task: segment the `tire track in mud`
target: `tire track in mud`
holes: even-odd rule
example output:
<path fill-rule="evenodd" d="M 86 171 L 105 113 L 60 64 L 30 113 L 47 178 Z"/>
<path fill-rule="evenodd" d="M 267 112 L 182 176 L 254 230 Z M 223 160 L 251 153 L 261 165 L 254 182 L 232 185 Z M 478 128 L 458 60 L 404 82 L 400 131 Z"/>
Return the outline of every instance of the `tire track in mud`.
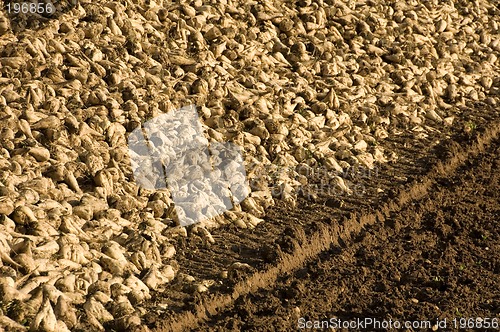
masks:
<path fill-rule="evenodd" d="M 309 236 L 299 227 L 295 228 L 293 236 L 290 240 L 292 249 L 290 253 L 279 252 L 276 265 L 254 273 L 248 277 L 237 282 L 232 289 L 225 293 L 206 296 L 202 295 L 197 303 L 192 306 L 191 310 L 172 314 L 157 324 L 155 331 L 180 331 L 195 328 L 202 322 L 221 312 L 242 295 L 253 293 L 260 288 L 265 288 L 275 283 L 279 276 L 293 271 L 304 265 L 307 261 L 317 257 L 332 246 L 347 243 L 365 227 L 384 220 L 392 213 L 400 211 L 404 206 L 413 201 L 420 200 L 428 195 L 434 181 L 441 177 L 448 176 L 469 159 L 477 156 L 500 134 L 500 123 L 496 121 L 488 126 L 471 144 L 463 147 L 459 143 L 453 142 L 448 148 L 450 157 L 435 164 L 428 173 L 415 181 L 405 190 L 401 190 L 397 196 L 389 200 L 376 210 L 363 213 L 351 213 L 349 217 L 342 222 L 317 225 L 316 231 Z"/>

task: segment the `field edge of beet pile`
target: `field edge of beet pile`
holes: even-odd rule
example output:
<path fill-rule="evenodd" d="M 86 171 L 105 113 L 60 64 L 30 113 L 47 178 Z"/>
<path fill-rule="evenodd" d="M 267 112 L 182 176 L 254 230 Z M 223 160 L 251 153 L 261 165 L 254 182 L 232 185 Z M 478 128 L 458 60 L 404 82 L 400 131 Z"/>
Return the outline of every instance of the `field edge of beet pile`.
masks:
<path fill-rule="evenodd" d="M 194 331 L 290 331 L 298 329 L 329 329 L 335 331 L 431 331 L 467 330 L 474 331 L 497 330 L 500 316 L 500 235 L 498 228 L 500 213 L 500 195 L 496 190 L 500 184 L 500 141 L 498 130 L 494 130 L 491 139 L 479 140 L 467 149 L 455 149 L 458 163 L 444 162 L 429 186 L 405 204 L 395 211 L 385 211 L 377 216 L 377 222 L 366 225 L 348 241 L 340 241 L 296 269 L 278 276 L 271 286 L 241 296 L 224 311 L 212 316 Z M 468 157 L 459 152 L 472 150 Z M 408 328 L 401 324 L 414 324 Z"/>
<path fill-rule="evenodd" d="M 425 197 L 437 179 L 452 173 L 469 159 L 478 156 L 500 133 L 500 124 L 493 110 L 472 111 L 461 119 L 462 123 L 456 128 L 463 128 L 446 134 L 437 132 L 425 142 L 413 141 L 411 137 L 399 137 L 385 142 L 386 146 L 398 152 L 400 158 L 397 163 L 382 166 L 376 178 L 358 178 L 352 179 L 363 184 L 364 193 L 358 196 L 318 197 L 315 202 L 302 200 L 296 209 L 291 209 L 284 204 L 279 204 L 270 210 L 264 223 L 259 224 L 254 230 L 240 230 L 233 226 L 222 228 L 214 232 L 215 244 L 210 244 L 195 238 L 179 240 L 180 265 L 184 272 L 199 278 L 210 278 L 215 281 L 209 292 L 189 292 L 185 288 L 179 288 L 175 282 L 161 295 L 152 299 L 150 314 L 146 316 L 145 322 L 149 328 L 159 331 L 178 331 L 192 329 L 229 308 L 241 296 L 271 287 L 279 277 L 296 270 L 334 246 L 346 247 L 367 226 L 384 221 L 386 217 L 401 210 L 404 206 Z M 469 122 L 472 118 L 478 125 L 472 133 L 463 130 Z M 155 304 L 169 305 L 167 311 L 155 311 Z"/>

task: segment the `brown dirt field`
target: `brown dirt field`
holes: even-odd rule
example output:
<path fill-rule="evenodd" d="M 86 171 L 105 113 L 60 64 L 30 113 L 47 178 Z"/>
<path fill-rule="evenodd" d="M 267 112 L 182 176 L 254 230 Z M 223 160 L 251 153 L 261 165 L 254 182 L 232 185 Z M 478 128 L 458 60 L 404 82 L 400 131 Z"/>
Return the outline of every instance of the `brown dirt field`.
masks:
<path fill-rule="evenodd" d="M 398 213 L 389 213 L 384 221 L 367 227 L 348 245 L 335 246 L 301 268 L 278 279 L 273 288 L 259 291 L 239 297 L 230 310 L 213 317 L 196 330 L 203 331 L 240 331 L 290 331 L 297 328 L 299 316 L 309 320 L 327 320 L 334 317 L 344 320 L 369 317 L 380 320 L 430 320 L 434 325 L 437 319 L 446 319 L 450 328 L 453 319 L 483 317 L 500 318 L 500 239 L 498 229 L 498 222 L 500 215 L 500 195 L 497 189 L 500 185 L 500 141 L 497 140 L 486 152 L 458 169 L 455 175 L 437 179 L 430 189 L 431 194 L 417 203 L 413 203 Z M 376 330 L 372 327 L 366 330 Z"/>
<path fill-rule="evenodd" d="M 315 201 L 302 200 L 296 210 L 280 205 L 270 210 L 265 221 L 252 231 L 228 227 L 213 232 L 216 244 L 210 245 L 195 237 L 179 240 L 179 261 L 182 271 L 200 279 L 211 279 L 217 282 L 207 293 L 193 295 L 178 287 L 174 281 L 166 292 L 151 302 L 169 305 L 167 312 L 151 311 L 147 318 L 149 328 L 168 331 L 194 330 L 203 331 L 297 331 L 300 316 L 309 321 L 336 318 L 346 320 L 369 317 L 380 320 L 388 319 L 403 321 L 447 319 L 449 331 L 454 318 L 500 318 L 500 273 L 498 220 L 500 215 L 499 189 L 500 143 L 495 138 L 500 130 L 494 113 L 472 112 L 461 117 L 461 129 L 472 118 L 479 128 L 473 132 L 444 130 L 418 144 L 410 137 L 397 137 L 386 142 L 386 146 L 398 152 L 400 157 L 397 163 L 380 166 L 376 173 L 353 172 L 345 177 L 359 187 L 351 196 L 317 194 Z M 227 279 L 219 275 L 235 261 L 251 265 L 251 271 L 230 271 Z"/>

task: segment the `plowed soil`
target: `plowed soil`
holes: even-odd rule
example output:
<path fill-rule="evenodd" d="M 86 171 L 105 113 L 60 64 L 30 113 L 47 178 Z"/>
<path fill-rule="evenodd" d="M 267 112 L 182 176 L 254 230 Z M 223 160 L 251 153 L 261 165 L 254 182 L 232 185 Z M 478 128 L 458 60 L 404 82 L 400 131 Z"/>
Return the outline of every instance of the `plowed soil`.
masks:
<path fill-rule="evenodd" d="M 175 280 L 166 292 L 151 303 L 167 305 L 167 311 L 151 310 L 147 322 L 149 327 L 161 331 L 295 331 L 301 327 L 332 319 L 346 321 L 369 318 L 380 321 L 429 321 L 427 328 L 410 328 L 406 331 L 443 330 L 456 330 L 464 319 L 475 318 L 500 319 L 500 237 L 498 227 L 500 216 L 500 142 L 498 138 L 500 125 L 494 121 L 495 115 L 489 117 L 485 114 L 473 118 L 479 129 L 467 130 L 468 117 L 464 116 L 458 130 L 437 132 L 426 141 L 417 142 L 410 137 L 397 137 L 386 141 L 386 147 L 398 153 L 400 159 L 395 163 L 384 165 L 372 172 L 355 170 L 343 176 L 358 187 L 351 196 L 318 192 L 315 199 L 303 199 L 295 210 L 282 204 L 270 210 L 264 222 L 251 231 L 228 227 L 213 232 L 216 244 L 208 244 L 195 237 L 179 240 L 179 261 L 184 271 L 198 279 L 213 279 L 215 283 L 206 294 L 191 293 L 176 286 Z M 250 267 L 242 270 L 229 268 L 233 262 L 247 263 Z M 347 330 L 397 330 L 388 328 L 377 329 L 373 326 Z M 228 277 L 221 277 L 221 271 L 228 271 Z M 468 327 L 464 330 L 486 330 Z M 448 328 L 442 328 L 444 318 Z M 439 318 L 441 326 L 435 326 Z"/>
<path fill-rule="evenodd" d="M 308 321 L 338 319 L 347 320 L 370 318 L 389 321 L 430 321 L 435 325 L 436 321 L 446 319 L 450 328 L 453 319 L 468 318 L 500 318 L 500 240 L 498 226 L 500 215 L 500 143 L 498 139 L 486 152 L 458 169 L 455 175 L 437 179 L 431 189 L 431 195 L 397 213 L 390 213 L 383 223 L 377 223 L 365 229 L 347 246 L 337 246 L 321 254 L 320 257 L 294 272 L 279 278 L 273 288 L 241 296 L 228 311 L 211 318 L 199 331 L 225 331 L 229 330 L 254 331 L 290 331 L 300 327 L 298 319 L 303 316 L 302 327 Z"/>

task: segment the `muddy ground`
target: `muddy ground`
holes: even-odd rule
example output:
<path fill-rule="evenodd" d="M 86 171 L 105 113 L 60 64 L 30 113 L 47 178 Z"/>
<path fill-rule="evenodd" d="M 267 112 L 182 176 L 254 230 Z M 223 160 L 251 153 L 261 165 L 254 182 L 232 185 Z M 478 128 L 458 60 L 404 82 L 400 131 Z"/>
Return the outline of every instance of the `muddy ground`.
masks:
<path fill-rule="evenodd" d="M 310 262 L 295 272 L 279 278 L 273 288 L 240 297 L 228 311 L 214 317 L 197 330 L 202 331 L 242 330 L 247 331 L 289 331 L 304 325 L 306 321 L 327 320 L 334 317 L 344 320 L 372 318 L 380 320 L 419 321 L 429 320 L 435 325 L 436 321 L 446 319 L 449 327 L 453 327 L 453 319 L 470 318 L 500 318 L 500 239 L 498 229 L 498 222 L 500 215 L 500 143 L 498 139 L 485 154 L 461 167 L 454 176 L 442 178 L 433 186 L 431 195 L 420 202 L 412 204 L 399 213 L 393 213 L 382 223 L 378 223 L 364 230 L 347 246 L 339 246 L 321 254 L 318 259 Z M 375 330 L 372 326 L 366 330 Z"/>
<path fill-rule="evenodd" d="M 336 327 L 329 319 L 352 320 L 369 318 L 380 321 L 430 321 L 428 328 L 398 329 L 412 331 L 430 330 L 440 320 L 439 330 L 452 330 L 465 322 L 460 318 L 500 318 L 500 239 L 498 225 L 500 214 L 500 142 L 483 129 L 492 128 L 496 117 L 493 110 L 465 112 L 455 130 L 446 128 L 418 143 L 410 137 L 395 137 L 386 141 L 385 146 L 400 155 L 397 162 L 381 166 L 371 173 L 361 169 L 343 175 L 358 188 L 350 196 L 319 190 L 315 199 L 303 199 L 295 210 L 281 204 L 270 210 L 266 221 L 253 230 L 242 230 L 228 226 L 215 232 L 216 244 L 208 244 L 195 237 L 179 240 L 179 262 L 184 272 L 198 279 L 210 279 L 216 282 L 208 292 L 200 294 L 176 287 L 175 281 L 161 297 L 154 299 L 153 304 L 168 307 L 166 311 L 152 309 L 147 319 L 148 327 L 160 330 L 235 331 L 292 331 L 328 320 L 330 328 Z M 233 262 L 248 263 L 250 269 L 230 269 Z M 350 330 L 378 330 L 373 326 L 366 326 Z M 488 147 L 482 154 L 477 151 L 482 144 Z M 227 278 L 220 271 L 228 271 Z"/>

